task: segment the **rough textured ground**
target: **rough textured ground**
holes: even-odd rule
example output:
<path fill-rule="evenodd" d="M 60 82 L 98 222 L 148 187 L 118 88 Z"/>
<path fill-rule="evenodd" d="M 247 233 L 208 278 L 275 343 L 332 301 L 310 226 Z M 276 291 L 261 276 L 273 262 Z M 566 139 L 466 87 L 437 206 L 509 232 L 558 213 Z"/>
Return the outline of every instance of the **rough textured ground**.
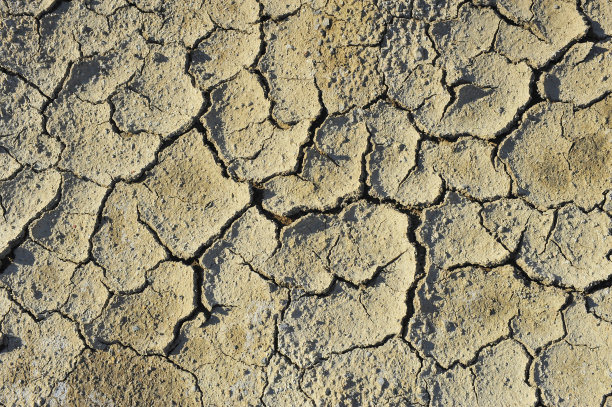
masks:
<path fill-rule="evenodd" d="M 612 2 L 601 0 L 0 0 L 0 406 L 612 406 Z"/>

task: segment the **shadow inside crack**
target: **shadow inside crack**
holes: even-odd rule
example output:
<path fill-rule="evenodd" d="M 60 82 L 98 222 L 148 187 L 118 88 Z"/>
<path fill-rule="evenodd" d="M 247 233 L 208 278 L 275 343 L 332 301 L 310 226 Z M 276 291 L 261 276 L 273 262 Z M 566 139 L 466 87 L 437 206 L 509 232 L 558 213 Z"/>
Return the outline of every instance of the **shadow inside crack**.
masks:
<path fill-rule="evenodd" d="M 555 101 L 559 101 L 560 91 L 560 81 L 558 77 L 553 75 L 547 75 L 543 82 L 543 86 L 546 94 L 551 100 Z"/>
<path fill-rule="evenodd" d="M 9 335 L 2 335 L 0 342 L 0 353 L 7 353 L 13 351 L 22 347 L 23 345 L 21 338 L 13 335 L 7 334 Z"/>
<path fill-rule="evenodd" d="M 482 88 L 475 85 L 470 84 L 466 84 L 460 88 L 458 93 L 457 100 L 452 110 L 457 111 L 464 107 L 463 106 L 467 105 L 492 94 L 495 89 L 488 88 Z"/>

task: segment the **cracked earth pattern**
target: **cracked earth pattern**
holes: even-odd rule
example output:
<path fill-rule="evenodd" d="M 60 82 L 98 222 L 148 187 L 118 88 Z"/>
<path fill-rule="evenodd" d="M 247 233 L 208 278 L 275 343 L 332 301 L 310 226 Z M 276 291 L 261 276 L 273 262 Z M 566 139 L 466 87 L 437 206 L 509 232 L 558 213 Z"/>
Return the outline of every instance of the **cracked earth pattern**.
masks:
<path fill-rule="evenodd" d="M 0 406 L 612 406 L 612 2 L 601 0 L 0 0 Z"/>

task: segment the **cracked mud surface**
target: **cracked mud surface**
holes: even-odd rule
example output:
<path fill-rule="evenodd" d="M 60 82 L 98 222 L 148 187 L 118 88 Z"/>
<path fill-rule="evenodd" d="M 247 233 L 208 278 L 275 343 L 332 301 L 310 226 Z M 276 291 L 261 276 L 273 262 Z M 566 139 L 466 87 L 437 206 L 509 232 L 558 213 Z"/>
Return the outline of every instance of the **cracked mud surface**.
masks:
<path fill-rule="evenodd" d="M 601 0 L 0 0 L 0 378 L 0 406 L 612 406 L 612 2 Z"/>

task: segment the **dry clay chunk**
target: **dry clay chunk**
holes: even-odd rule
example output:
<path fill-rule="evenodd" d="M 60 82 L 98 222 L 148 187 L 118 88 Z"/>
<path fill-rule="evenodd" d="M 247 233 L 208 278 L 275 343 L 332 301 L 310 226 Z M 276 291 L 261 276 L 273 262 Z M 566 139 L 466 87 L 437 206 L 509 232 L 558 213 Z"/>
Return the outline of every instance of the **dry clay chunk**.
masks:
<path fill-rule="evenodd" d="M 570 0 L 545 0 L 528 2 L 527 8 L 516 7 L 516 2 L 505 0 L 489 0 L 489 2 L 501 6 L 502 11 L 513 23 L 500 22 L 499 30 L 496 36 L 495 49 L 506 56 L 513 62 L 517 63 L 525 60 L 534 68 L 540 68 L 557 55 L 569 44 L 585 35 L 588 27 L 577 8 L 577 3 Z"/>
<path fill-rule="evenodd" d="M 277 238 L 278 234 L 276 224 L 272 221 L 268 219 L 255 207 L 251 207 L 232 224 L 221 241 L 223 243 L 214 243 L 217 249 L 202 257 L 201 262 L 202 266 L 210 268 L 219 266 L 216 257 L 217 251 L 227 249 L 237 256 L 241 258 L 243 263 L 249 265 L 255 269 L 260 269 L 265 262 L 276 252 L 280 243 Z M 256 240 L 258 244 L 252 244 Z"/>
<path fill-rule="evenodd" d="M 53 0 L 15 0 L 13 1 L 0 3 L 0 11 L 4 13 L 11 14 L 22 14 L 33 15 L 37 16 L 45 11 L 54 4 Z"/>
<path fill-rule="evenodd" d="M 321 293 L 328 289 L 335 275 L 354 284 L 360 284 L 368 281 L 381 269 L 398 259 L 402 254 L 411 249 L 411 245 L 407 237 L 408 217 L 386 205 L 374 205 L 364 201 L 360 201 L 347 207 L 339 215 L 310 215 L 283 229 L 280 234 L 280 246 L 274 255 L 259 267 L 260 271 L 281 285 L 310 292 Z"/>
<path fill-rule="evenodd" d="M 431 398 L 429 406 L 436 407 L 455 405 L 520 407 L 524 406 L 535 405 L 536 399 L 535 389 L 525 383 L 525 370 L 530 360 L 528 356 L 519 344 L 511 340 L 504 340 L 498 344 L 486 347 L 481 350 L 474 364 L 469 367 L 456 365 L 450 370 L 442 371 L 434 365 L 427 366 L 420 375 L 425 382 Z"/>
<path fill-rule="evenodd" d="M 77 175 L 94 181 L 102 185 L 110 185 L 114 179 L 132 179 L 137 177 L 145 166 L 155 160 L 155 153 L 159 145 L 159 137 L 149 133 L 143 132 L 138 134 L 124 133 L 117 134 L 110 123 L 111 115 L 111 107 L 106 103 L 94 103 L 88 102 L 75 95 L 63 94 L 48 108 L 49 119 L 47 125 L 50 134 L 62 141 L 65 145 L 59 164 L 60 168 L 70 171 Z"/>
<path fill-rule="evenodd" d="M 127 81 L 143 68 L 143 60 L 148 50 L 146 43 L 140 36 L 130 32 L 133 24 L 118 22 L 112 26 L 115 34 L 108 40 L 112 42 L 118 37 L 128 36 L 109 51 L 96 49 L 97 54 L 73 65 L 59 96 L 46 111 L 48 118 L 47 128 L 50 134 L 63 142 L 65 146 L 59 166 L 101 184 L 107 185 L 117 178 L 130 179 L 137 177 L 145 166 L 154 160 L 160 137 L 146 132 L 136 133 L 118 132 L 111 123 L 114 106 L 109 103 L 110 96 L 117 92 L 117 88 Z"/>
<path fill-rule="evenodd" d="M 147 285 L 141 292 L 130 294 L 123 294 L 114 296 L 101 314 L 87 331 L 94 341 L 98 340 L 104 343 L 112 343 L 116 341 L 128 345 L 141 354 L 162 353 L 172 340 L 177 323 L 191 313 L 195 305 L 194 292 L 194 281 L 193 270 L 189 267 L 177 262 L 165 262 L 147 273 Z"/>
<path fill-rule="evenodd" d="M 68 173 L 63 174 L 60 201 L 56 208 L 46 213 L 30 225 L 30 235 L 33 240 L 57 254 L 60 258 L 77 263 L 84 262 L 89 254 L 89 240 L 94 230 L 99 209 L 106 192 L 106 189 L 91 182 L 80 179 Z"/>
<path fill-rule="evenodd" d="M 261 0 L 259 4 L 262 4 L 265 15 L 269 15 L 273 19 L 278 19 L 283 16 L 294 12 L 298 10 L 302 4 L 302 0 Z"/>
<path fill-rule="evenodd" d="M 480 216 L 481 206 L 477 203 L 472 202 L 461 195 L 451 192 L 446 197 L 442 204 L 425 210 L 422 215 L 422 224 L 417 230 L 417 236 L 427 249 L 428 264 L 443 268 L 447 268 L 464 264 L 476 264 L 484 266 L 489 266 L 500 264 L 509 256 L 509 252 L 494 238 L 480 222 Z"/>
<path fill-rule="evenodd" d="M 480 348 L 510 334 L 510 330 L 535 350 L 549 342 L 561 337 L 564 333 L 562 320 L 556 316 L 566 300 L 563 292 L 533 284 L 528 284 L 517 276 L 512 266 L 504 266 L 487 271 L 481 268 L 469 267 L 449 271 L 435 270 L 431 271 L 418 289 L 414 304 L 415 314 L 410 323 L 406 339 L 427 356 L 431 356 L 443 366 L 447 367 L 458 361 L 465 364 L 472 360 Z M 541 320 L 542 324 L 532 324 L 535 317 Z M 508 326 L 512 320 L 512 328 Z"/>
<path fill-rule="evenodd" d="M 80 340 L 75 325 L 55 313 L 41 321 L 36 321 L 27 313 L 22 311 L 8 299 L 6 291 L 0 289 L 0 333 L 2 348 L 0 355 L 0 374 L 4 378 L 0 383 L 0 403 L 4 405 L 23 406 L 44 405 L 47 397 L 55 385 L 71 371 L 84 345 Z"/>
<path fill-rule="evenodd" d="M 384 102 L 379 102 L 366 112 L 367 128 L 371 136 L 370 143 L 372 147 L 371 151 L 366 157 L 367 183 L 369 187 L 369 194 L 382 200 L 391 199 L 405 206 L 417 206 L 423 204 L 431 204 L 442 192 L 442 180 L 430 166 L 424 166 L 423 157 L 419 150 L 419 134 L 410 122 L 407 112 L 398 109 Z"/>
<path fill-rule="evenodd" d="M 0 181 L 3 181 L 13 177 L 21 168 L 20 164 L 4 149 L 0 147 Z"/>
<path fill-rule="evenodd" d="M 275 248 L 273 235 L 269 243 L 273 246 L 269 247 L 265 245 L 265 235 L 259 235 L 258 232 L 265 231 L 267 220 L 262 220 L 255 209 L 249 209 L 232 227 L 223 240 L 219 241 L 206 251 L 200 261 L 204 271 L 201 303 L 208 309 L 223 306 L 229 309 L 227 313 L 220 313 L 216 316 L 225 327 L 218 335 L 218 346 L 222 352 L 247 364 L 262 365 L 268 361 L 273 351 L 276 320 L 287 300 L 287 292 L 259 275 L 248 261 L 249 254 L 244 252 L 244 240 L 252 238 L 264 239 L 261 246 L 264 252 Z M 253 250 L 258 251 L 258 246 Z"/>
<path fill-rule="evenodd" d="M 120 0 L 87 0 L 88 7 L 112 19 L 123 10 L 127 9 L 126 4 L 132 5 L 140 14 L 141 19 L 148 23 L 144 25 L 143 35 L 153 43 L 176 44 L 182 45 L 187 48 L 193 48 L 199 39 L 203 38 L 213 30 L 214 25 L 208 13 L 207 6 L 212 2 L 200 0 L 167 1 L 157 0 L 136 0 L 132 1 Z"/>
<path fill-rule="evenodd" d="M 447 85 L 444 93 L 426 100 L 415 112 L 415 121 L 433 135 L 440 137 L 468 134 L 485 139 L 490 139 L 500 133 L 513 121 L 520 109 L 524 107 L 530 99 L 529 86 L 532 75 L 531 69 L 524 63 L 512 64 L 503 57 L 494 53 L 485 53 L 472 58 L 469 63 L 448 74 L 446 78 Z"/>
<path fill-rule="evenodd" d="M 403 405 L 400 400 L 411 401 L 420 394 L 416 383 L 417 379 L 417 374 L 421 366 L 420 361 L 406 343 L 399 338 L 394 337 L 381 346 L 370 348 L 359 348 L 343 354 L 333 356 L 311 369 L 307 370 L 303 377 L 301 386 L 308 395 L 311 400 L 316 400 L 316 406 L 328 406 L 351 405 L 367 406 L 386 405 Z"/>
<path fill-rule="evenodd" d="M 406 113 L 381 103 L 373 108 L 369 113 L 368 128 L 371 135 L 372 152 L 367 156 L 368 184 L 373 195 L 385 199 L 392 199 L 403 205 L 414 206 L 433 203 L 441 194 L 443 179 L 450 187 L 476 199 L 489 199 L 507 195 L 510 191 L 510 179 L 503 168 L 503 164 L 494 154 L 494 146 L 485 141 L 471 138 L 463 138 L 455 142 L 444 141 L 437 143 L 426 141 L 419 143 L 419 135 L 409 121 Z"/>
<path fill-rule="evenodd" d="M 590 21 L 592 30 L 597 37 L 612 36 L 612 3 L 606 0 L 584 0 L 582 3 L 582 10 Z"/>
<path fill-rule="evenodd" d="M 607 94 L 612 92 L 612 40 L 596 43 L 579 43 L 574 45 L 565 55 L 562 61 L 554 65 L 551 70 L 543 75 L 538 83 L 538 89 L 540 94 L 552 101 L 570 102 L 576 105 L 587 105 Z"/>
<path fill-rule="evenodd" d="M 258 212 L 256 208 L 251 208 L 236 221 L 221 239 L 205 252 L 200 261 L 204 271 L 201 303 L 209 309 L 214 309 L 208 321 L 201 313 L 193 322 L 184 323 L 182 330 L 182 340 L 171 354 L 174 361 L 197 375 L 204 393 L 205 405 L 242 404 L 256 404 L 266 384 L 265 368 L 274 352 L 276 321 L 287 300 L 287 292 L 259 275 L 254 268 L 272 254 L 276 248 L 274 224 Z M 262 244 L 252 245 L 256 238 Z"/>
<path fill-rule="evenodd" d="M 224 177 L 211 152 L 204 144 L 203 137 L 197 130 L 192 130 L 182 136 L 160 154 L 159 162 L 143 181 L 138 206 L 142 220 L 154 230 L 163 244 L 174 254 L 183 258 L 191 258 L 200 247 L 208 243 L 232 217 L 245 208 L 250 200 L 250 189 L 248 185 L 237 183 L 230 179 Z"/>
<path fill-rule="evenodd" d="M 225 29 L 233 29 L 239 31 L 248 31 L 257 21 L 259 17 L 260 4 L 255 0 L 210 0 L 202 3 L 208 15 L 215 25 L 219 26 Z"/>
<path fill-rule="evenodd" d="M 113 291 L 126 292 L 137 290 L 145 284 L 145 272 L 153 268 L 166 258 L 166 251 L 158 242 L 147 226 L 140 221 L 138 209 L 138 201 L 139 191 L 144 188 L 118 183 L 107 199 L 102 214 L 102 224 L 92 238 L 92 255 L 95 260 L 105 271 L 105 282 Z"/>
<path fill-rule="evenodd" d="M 11 243 L 19 237 L 25 230 L 26 225 L 37 216 L 56 199 L 61 182 L 61 176 L 56 170 L 49 170 L 42 172 L 35 172 L 26 168 L 21 171 L 11 179 L 0 182 L 0 257 L 9 251 Z"/>
<path fill-rule="evenodd" d="M 70 62 L 79 58 L 78 45 L 73 36 L 66 32 L 65 28 L 59 25 L 62 10 L 64 13 L 69 5 L 62 5 L 54 13 L 42 17 L 39 23 L 33 16 L 22 15 L 16 16 L 3 16 L 0 22 L 0 63 L 3 67 L 20 75 L 35 86 L 40 89 L 43 94 L 50 97 L 63 78 Z"/>
<path fill-rule="evenodd" d="M 197 114 L 202 106 L 203 98 L 201 92 L 192 86 L 190 77 L 185 74 L 185 51 L 178 47 L 166 47 L 156 46 L 151 49 L 145 60 L 144 68 L 112 97 L 112 102 L 115 107 L 113 118 L 122 131 L 131 133 L 148 132 L 167 136 L 178 132 L 189 124 Z"/>
<path fill-rule="evenodd" d="M 260 48 L 259 31 L 246 32 L 218 29 L 208 37 L 198 44 L 197 48 L 193 51 L 189 68 L 190 74 L 195 78 L 196 86 L 205 91 L 224 81 L 231 79 L 244 68 L 251 66 L 254 62 Z"/>
<path fill-rule="evenodd" d="M 331 2 L 322 10 L 314 10 L 308 6 L 301 7 L 299 12 L 278 24 L 266 24 L 265 32 L 268 51 L 260 63 L 261 71 L 268 80 L 271 89 L 270 96 L 279 103 L 272 112 L 280 122 L 289 123 L 315 117 L 320 108 L 317 96 L 320 88 L 321 100 L 329 113 L 345 112 L 353 106 L 362 107 L 383 92 L 382 76 L 377 67 L 380 52 L 377 47 L 368 46 L 379 44 L 383 29 L 383 15 L 372 1 L 351 0 L 342 2 Z"/>
<path fill-rule="evenodd" d="M 31 85 L 26 83 L 17 77 L 0 72 L 0 103 L 3 107 L 0 111 L 0 146 L 4 146 L 12 155 L 23 164 L 29 164 L 38 169 L 47 168 L 57 161 L 61 148 L 58 141 L 42 133 L 43 118 L 41 111 L 46 99 L 40 92 Z"/>
<path fill-rule="evenodd" d="M 416 264 L 414 251 L 410 250 L 382 270 L 378 275 L 367 284 L 355 287 L 343 282 L 338 282 L 327 295 L 320 297 L 316 295 L 303 295 L 292 300 L 279 326 L 279 340 L 278 345 L 281 352 L 301 367 L 308 366 L 333 354 L 344 352 L 352 348 L 373 345 L 389 336 L 400 333 L 402 326 L 402 321 L 406 313 L 405 295 L 413 280 Z"/>
<path fill-rule="evenodd" d="M 379 198 L 398 197 L 401 183 L 407 173 L 415 168 L 416 158 L 420 137 L 418 132 L 410 122 L 408 112 L 399 109 L 386 102 L 380 101 L 371 107 L 365 114 L 367 129 L 371 136 L 372 151 L 367 155 L 368 183 L 372 193 Z"/>
<path fill-rule="evenodd" d="M 105 52 L 116 45 L 121 29 L 111 28 L 107 19 L 86 7 L 83 1 L 75 2 L 57 3 L 53 10 L 37 19 L 32 16 L 22 15 L 3 19 L 0 29 L 0 63 L 10 71 L 15 72 L 39 89 L 45 95 L 50 98 L 57 94 L 73 63 L 82 57 Z"/>
<path fill-rule="evenodd" d="M 143 68 L 144 58 L 148 51 L 145 40 L 139 36 L 130 35 L 128 41 L 122 41 L 115 47 L 105 52 L 100 52 L 73 65 L 59 94 L 68 99 L 72 96 L 76 96 L 82 100 L 95 104 L 107 101 L 117 88 L 128 81 L 137 72 Z M 133 34 L 127 29 L 126 35 Z M 116 24 L 123 29 L 123 24 Z"/>
<path fill-rule="evenodd" d="M 460 69 L 469 64 L 471 59 L 490 50 L 493 41 L 498 28 L 500 20 L 491 8 L 477 7 L 466 1 L 460 8 L 456 18 L 434 22 L 429 27 L 429 34 L 440 57 L 438 62 L 448 70 Z"/>
<path fill-rule="evenodd" d="M 434 169 L 450 188 L 461 191 L 466 196 L 479 200 L 490 199 L 508 195 L 510 191 L 510 179 L 504 169 L 503 165 L 494 152 L 495 146 L 482 140 L 470 138 L 463 138 L 455 142 L 442 141 L 437 144 L 424 142 L 421 147 L 424 154 L 424 165 Z"/>
<path fill-rule="evenodd" d="M 556 221 L 549 226 L 545 225 L 528 230 L 523 237 L 523 243 L 518 254 L 517 264 L 527 272 L 531 278 L 542 280 L 548 283 L 554 283 L 583 290 L 598 282 L 606 280 L 612 275 L 612 259 L 609 254 L 612 246 L 612 218 L 597 208 L 587 214 L 571 203 L 559 210 L 556 216 Z"/>
<path fill-rule="evenodd" d="M 481 213 L 482 220 L 482 224 L 510 253 L 515 253 L 520 243 L 528 243 L 522 236 L 529 236 L 534 233 L 539 233 L 543 230 L 550 230 L 553 222 L 553 211 L 540 212 L 526 204 L 521 198 L 514 199 L 502 199 L 484 203 Z M 534 246 L 540 252 L 544 250 L 544 242 L 538 242 L 537 238 L 528 244 L 537 244 Z"/>
<path fill-rule="evenodd" d="M 328 289 L 333 280 L 331 272 L 326 256 L 333 244 L 338 238 L 335 234 L 340 232 L 332 228 L 332 224 L 337 226 L 340 222 L 334 217 L 312 215 L 306 216 L 278 232 L 276 225 L 255 210 L 249 209 L 230 231 L 233 237 L 232 244 L 232 250 L 242 258 L 248 264 L 264 276 L 273 280 L 279 285 L 291 288 L 300 288 L 307 291 L 322 292 Z M 258 245 L 256 250 L 252 244 L 254 238 L 266 243 Z"/>
<path fill-rule="evenodd" d="M 381 59 L 379 65 L 381 70 L 385 75 L 385 82 L 388 87 L 388 93 L 390 98 L 406 109 L 415 109 L 419 107 L 430 98 L 443 95 L 444 91 L 442 83 L 443 71 L 432 65 L 435 60 L 437 54 L 432 42 L 427 34 L 427 24 L 421 21 L 397 18 L 390 21 L 381 46 Z"/>
<path fill-rule="evenodd" d="M 290 288 L 298 288 L 310 292 L 324 292 L 328 290 L 333 281 L 333 275 L 329 267 L 329 262 L 326 256 L 337 238 L 332 227 L 333 220 L 328 217 L 311 214 L 304 217 L 282 230 L 279 235 L 280 246 L 273 256 L 255 267 L 268 277 L 273 279 L 277 284 Z"/>
<path fill-rule="evenodd" d="M 0 135 L 0 148 L 6 149 L 14 157 L 16 161 L 23 165 L 28 165 L 37 170 L 43 170 L 56 165 L 60 157 L 63 146 L 57 139 L 46 134 L 35 131 L 31 128 L 28 128 L 16 134 L 6 136 Z"/>
<path fill-rule="evenodd" d="M 300 407 L 313 406 L 313 402 L 300 390 L 300 381 L 302 374 L 300 370 L 286 359 L 278 354 L 275 354 L 270 361 L 266 372 L 268 380 L 268 383 L 261 400 L 268 406 L 291 406 Z"/>
<path fill-rule="evenodd" d="M 278 176 L 264 183 L 263 204 L 264 209 L 278 215 L 290 215 L 303 210 L 325 210 L 337 206 L 342 199 L 358 196 L 361 187 L 360 180 L 362 173 L 362 159 L 367 149 L 368 137 L 368 131 L 362 119 L 362 111 L 354 110 L 345 115 L 329 117 L 317 131 L 314 140 L 314 145 L 307 148 L 303 160 L 300 173 L 296 175 Z"/>
<path fill-rule="evenodd" d="M 378 62 L 380 58 L 380 50 L 376 47 L 344 46 L 332 43 L 323 45 L 320 61 L 315 65 L 316 70 L 315 79 L 320 90 L 323 104 L 328 111 L 334 113 L 341 113 L 355 107 L 362 107 L 382 94 L 384 90 L 383 77 L 378 68 Z"/>
<path fill-rule="evenodd" d="M 275 292 L 279 289 L 276 285 L 264 280 L 254 269 L 272 254 L 276 249 L 275 235 L 276 237 L 275 225 L 258 212 L 257 208 L 249 208 L 232 226 L 226 233 L 224 237 L 207 250 L 201 258 L 200 263 L 204 269 L 202 293 L 202 301 L 205 307 L 210 308 L 220 305 L 236 307 L 255 307 L 274 302 Z M 252 245 L 253 239 L 261 239 L 261 244 Z"/>
<path fill-rule="evenodd" d="M 181 1 L 158 1 L 159 5 L 156 16 L 162 15 L 164 22 L 160 30 L 156 33 L 156 37 L 164 39 L 166 43 L 173 42 L 179 42 L 187 48 L 193 48 L 199 39 L 203 38 L 213 30 L 214 25 L 208 12 L 208 6 L 213 2 L 200 0 L 183 0 Z"/>
<path fill-rule="evenodd" d="M 245 348 L 248 331 L 248 321 L 239 310 L 237 314 L 230 308 L 224 308 L 218 307 L 208 320 L 201 312 L 192 320 L 184 323 L 181 330 L 181 341 L 176 349 L 170 354 L 170 358 L 174 363 L 191 372 L 197 377 L 199 386 L 203 394 L 204 405 L 258 405 L 266 383 L 264 366 L 266 361 L 261 361 L 259 365 L 251 365 L 232 357 L 234 353 L 248 355 L 249 351 Z M 230 354 L 223 353 L 233 347 L 235 347 Z M 225 344 L 225 349 L 221 348 L 221 344 Z M 269 346 L 274 346 L 270 341 Z"/>
<path fill-rule="evenodd" d="M 484 204 L 481 213 L 484 227 L 510 251 L 517 254 L 516 263 L 533 279 L 543 281 L 548 284 L 555 284 L 583 290 L 598 282 L 606 280 L 612 273 L 612 263 L 608 256 L 609 249 L 612 245 L 612 237 L 610 233 L 611 220 L 609 216 L 598 208 L 586 213 L 571 203 L 556 211 L 551 210 L 541 212 L 529 206 L 519 199 L 505 199 Z"/>
<path fill-rule="evenodd" d="M 57 255 L 30 240 L 26 240 L 23 244 L 13 250 L 14 259 L 0 275 L 0 286 L 8 287 L 26 309 L 40 317 L 46 312 L 59 310 L 69 296 L 71 287 L 70 281 L 77 264 L 61 260 Z"/>
<path fill-rule="evenodd" d="M 469 134 L 486 139 L 493 138 L 507 127 L 529 100 L 529 86 L 532 75 L 531 71 L 525 63 L 512 64 L 499 54 L 487 52 L 500 21 L 491 10 L 475 8 L 465 3 L 456 19 L 434 23 L 429 30 L 424 22 L 399 19 L 392 21 L 382 45 L 381 67 L 385 73 L 390 97 L 404 107 L 415 111 L 415 121 L 433 135 L 440 137 Z"/>
<path fill-rule="evenodd" d="M 71 278 L 71 290 L 68 300 L 62 305 L 62 310 L 68 317 L 77 322 L 82 326 L 90 323 L 99 316 L 106 304 L 109 294 L 108 290 L 104 283 L 104 270 L 92 262 L 89 262 L 78 267 L 74 272 Z"/>
<path fill-rule="evenodd" d="M 50 97 L 58 91 L 63 85 L 63 81 L 71 67 L 69 65 L 90 56 L 105 52 L 115 47 L 125 34 L 124 27 L 113 26 L 110 20 L 90 9 L 81 1 L 76 2 L 59 4 L 51 14 L 47 14 L 40 20 L 47 30 L 40 32 L 41 59 L 36 61 L 40 66 L 39 71 L 34 73 L 35 77 L 45 81 L 50 80 L 42 75 L 46 69 L 52 68 L 52 76 L 67 62 L 66 72 L 61 72 L 63 76 L 58 78 L 59 82 Z M 139 28 L 137 23 L 131 23 L 129 27 L 133 31 Z M 36 65 L 26 67 L 26 72 L 33 71 Z M 133 9 L 133 15 L 141 14 Z M 44 92 L 45 82 L 41 87 Z"/>
<path fill-rule="evenodd" d="M 612 119 L 612 95 L 586 109 L 574 112 L 572 105 L 563 103 L 542 103 L 535 106 L 527 112 L 521 125 L 500 145 L 499 156 L 507 165 L 516 182 L 517 193 L 541 209 L 551 208 L 570 201 L 582 208 L 588 210 L 603 201 L 605 191 L 612 187 L 612 130 L 610 126 Z"/>
<path fill-rule="evenodd" d="M 230 173 L 241 179 L 250 179 L 258 182 L 275 175 L 295 170 L 301 146 L 309 139 L 309 121 L 303 121 L 289 128 L 283 129 L 267 120 L 270 106 L 270 102 L 266 98 L 262 87 L 256 75 L 243 70 L 235 78 L 212 91 L 212 109 L 204 116 L 203 120 L 209 131 L 211 139 L 217 148 Z"/>
<path fill-rule="evenodd" d="M 407 216 L 386 205 L 375 205 L 362 200 L 345 208 L 335 220 L 336 225 L 332 226 L 331 236 L 336 238 L 326 257 L 330 271 L 335 275 L 354 284 L 362 284 L 374 277 L 376 272 L 395 261 L 403 254 L 411 250 L 412 246 L 407 237 L 409 222 Z"/>
<path fill-rule="evenodd" d="M 425 107 L 423 120 L 428 121 L 439 121 L 434 116 L 449 108 L 461 96 L 463 100 L 454 107 L 454 111 L 473 102 L 488 96 L 495 98 L 494 93 L 497 87 L 482 89 L 475 86 L 461 90 L 462 94 L 457 93 L 457 89 L 449 88 L 456 80 L 465 85 L 470 84 L 476 80 L 485 83 L 499 80 L 492 76 L 482 75 L 488 70 L 487 66 L 475 67 L 485 72 L 470 72 L 464 80 L 457 77 L 466 69 L 484 58 L 491 63 L 503 64 L 499 57 L 492 54 L 479 56 L 488 49 L 498 24 L 498 19 L 491 10 L 473 7 L 466 2 L 459 13 L 456 18 L 441 21 L 429 25 L 422 21 L 398 19 L 392 21 L 382 46 L 382 58 L 381 63 L 386 73 L 385 80 L 389 88 L 389 96 L 405 108 L 415 110 Z M 463 123 L 474 127 L 474 121 L 470 121 L 463 117 L 447 117 L 445 124 L 436 131 L 449 130 L 449 126 Z M 504 115 L 494 114 L 495 120 L 488 118 L 487 122 L 498 126 L 514 114 L 511 109 L 505 109 Z M 431 8 L 438 9 L 443 5 L 437 2 Z M 482 114 L 493 106 L 485 105 Z M 484 134 L 485 139 L 493 136 Z M 418 6 L 414 9 L 418 14 Z M 515 102 L 509 99 L 505 102 Z"/>
<path fill-rule="evenodd" d="M 317 36 L 316 32 L 322 24 L 323 16 L 315 16 L 309 7 L 301 7 L 297 14 L 277 23 L 271 21 L 264 23 L 264 38 L 267 44 L 265 52 L 257 65 L 269 84 L 269 98 L 275 101 L 272 111 L 272 115 L 279 123 L 294 123 L 304 120 L 313 120 L 319 113 L 322 107 L 319 100 L 319 91 L 315 82 L 315 63 L 310 53 Z"/>
<path fill-rule="evenodd" d="M 321 23 L 320 29 L 313 31 L 318 34 L 317 42 L 320 46 L 315 55 L 316 83 L 321 92 L 322 103 L 330 113 L 344 112 L 353 107 L 362 107 L 384 92 L 383 77 L 377 66 L 380 55 L 379 45 L 384 29 L 384 17 L 379 9 L 376 1 L 368 0 L 328 1 L 318 18 Z"/>
<path fill-rule="evenodd" d="M 230 257 L 240 257 L 233 260 L 245 263 L 261 274 L 282 286 L 320 293 L 329 288 L 335 274 L 356 284 L 369 280 L 380 269 L 393 262 L 411 247 L 407 237 L 408 220 L 406 216 L 384 205 L 372 205 L 362 201 L 348 207 L 340 215 L 309 215 L 280 231 L 277 248 L 277 230 L 275 224 L 253 209 L 249 209 L 228 231 L 221 248 L 228 247 Z M 201 259 L 203 267 L 211 269 L 219 266 L 216 255 L 208 254 Z M 204 301 L 212 306 L 220 300 L 213 300 L 212 296 Z M 263 243 L 254 247 L 251 242 L 257 238 Z M 205 288 L 203 295 L 214 295 Z"/>
<path fill-rule="evenodd" d="M 596 291 L 587 298 L 587 304 L 591 312 L 599 318 L 608 322 L 612 323 L 612 288 L 610 287 Z"/>
<path fill-rule="evenodd" d="M 595 406 L 602 405 L 612 386 L 612 378 L 609 373 L 612 362 L 612 324 L 598 319 L 593 315 L 588 313 L 583 299 L 579 299 L 564 312 L 567 334 L 564 340 L 552 345 L 540 354 L 532 365 L 531 378 L 541 391 L 543 402 L 547 405 L 553 405 L 562 407 Z"/>
<path fill-rule="evenodd" d="M 161 357 L 155 356 L 141 356 L 129 349 L 114 344 L 105 351 L 85 350 L 75 368 L 64 381 L 59 383 L 53 391 L 48 404 L 53 407 L 64 407 L 81 405 L 126 406 L 146 405 L 153 406 L 201 406 L 201 397 L 196 381 L 192 375 L 180 369 Z"/>
<path fill-rule="evenodd" d="M 413 18 L 420 20 L 432 21 L 439 20 L 446 20 L 456 16 L 458 7 L 462 3 L 461 0 L 415 0 L 413 6 L 412 14 Z"/>

